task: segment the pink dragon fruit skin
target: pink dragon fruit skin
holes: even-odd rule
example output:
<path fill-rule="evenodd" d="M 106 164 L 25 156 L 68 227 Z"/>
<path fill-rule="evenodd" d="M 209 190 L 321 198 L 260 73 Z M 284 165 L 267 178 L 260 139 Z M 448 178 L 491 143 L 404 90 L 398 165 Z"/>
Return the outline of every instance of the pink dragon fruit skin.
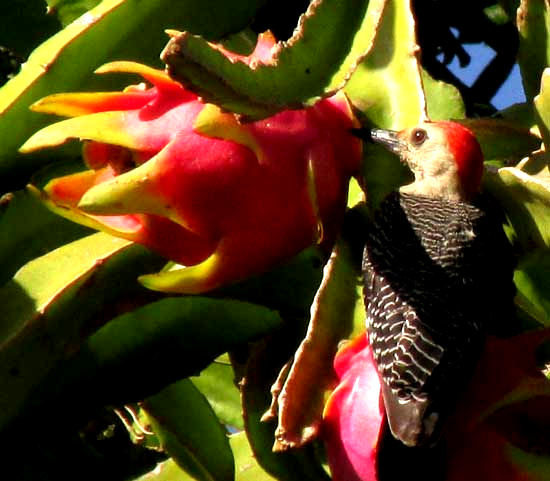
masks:
<path fill-rule="evenodd" d="M 169 292 L 192 293 L 202 292 L 263 272 L 314 244 L 330 249 L 338 233 L 346 206 L 348 182 L 359 172 L 362 145 L 348 131 L 356 125 L 349 103 L 343 93 L 318 101 L 313 107 L 283 111 L 266 119 L 241 124 L 237 117 L 201 100 L 161 71 L 130 62 L 115 62 L 99 68 L 99 72 L 128 72 L 140 74 L 153 87 L 131 86 L 122 92 L 57 94 L 42 99 L 33 106 L 33 110 L 72 117 L 44 128 L 28 140 L 22 148 L 23 152 L 58 145 L 74 137 L 84 141 L 84 158 L 90 170 L 52 180 L 44 188 L 45 201 L 53 210 L 76 221 L 143 244 L 184 267 L 142 277 L 141 281 L 150 288 Z M 260 37 L 255 51 L 248 58 L 227 53 L 234 60 L 253 64 L 269 60 L 274 38 L 266 33 Z"/>

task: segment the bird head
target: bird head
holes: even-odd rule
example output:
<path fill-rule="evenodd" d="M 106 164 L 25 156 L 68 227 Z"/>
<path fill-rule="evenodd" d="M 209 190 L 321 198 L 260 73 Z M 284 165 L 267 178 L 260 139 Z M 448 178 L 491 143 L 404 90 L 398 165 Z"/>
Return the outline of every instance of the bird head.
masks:
<path fill-rule="evenodd" d="M 438 122 L 425 122 L 414 127 L 397 132 L 389 130 L 372 129 L 370 133 L 372 140 L 385 146 L 398 155 L 401 159 L 412 171 L 415 179 L 412 183 L 401 188 L 401 192 L 408 193 L 453 201 L 469 201 L 479 192 L 483 168 L 483 156 L 480 146 L 472 132 L 460 124 L 448 120 Z"/>

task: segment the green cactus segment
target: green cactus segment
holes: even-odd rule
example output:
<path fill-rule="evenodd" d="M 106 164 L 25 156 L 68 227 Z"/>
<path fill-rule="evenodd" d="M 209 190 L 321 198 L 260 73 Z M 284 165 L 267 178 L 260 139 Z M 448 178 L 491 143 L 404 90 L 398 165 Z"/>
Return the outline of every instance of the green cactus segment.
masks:
<path fill-rule="evenodd" d="M 2 323 L 0 333 L 0 389 L 11 394 L 0 399 L 0 427 L 12 419 L 30 400 L 32 390 L 59 361 L 66 358 L 80 346 L 85 335 L 97 327 L 97 322 L 109 312 L 104 307 L 127 295 L 139 299 L 140 286 L 135 281 L 138 271 L 158 269 L 162 261 L 140 246 L 100 233 L 70 243 L 28 263 L 0 290 L 0 302 L 2 306 Z"/>
<path fill-rule="evenodd" d="M 168 386 L 158 393 L 146 399 L 141 405 L 150 421 L 154 432 L 159 437 L 162 449 L 172 457 L 178 465 L 191 475 L 195 479 L 200 480 L 233 481 L 235 474 L 233 454 L 230 447 L 226 431 L 220 423 L 214 412 L 202 394 L 197 390 L 189 379 L 184 379 Z"/>
<path fill-rule="evenodd" d="M 119 405 L 147 398 L 180 379 L 197 374 L 224 352 L 239 348 L 279 327 L 282 322 L 277 312 L 264 307 L 241 301 L 214 299 L 196 296 L 163 299 L 127 313 L 113 319 L 87 339 L 77 354 L 60 365 L 41 386 L 44 396 L 51 398 L 52 393 L 62 395 L 63 402 L 71 413 L 84 408 L 95 409 L 104 405 Z"/>
<path fill-rule="evenodd" d="M 455 86 L 444 82 L 435 80 L 423 69 L 421 69 L 421 75 L 426 97 L 427 109 L 428 116 L 432 121 L 454 119 L 461 119 L 465 117 L 465 106 L 459 91 Z"/>
<path fill-rule="evenodd" d="M 417 124 L 421 120 L 426 118 L 426 104 L 417 54 L 419 50 L 415 34 L 415 22 L 409 0 L 396 0 L 387 4 L 370 53 L 360 64 L 346 86 L 345 91 L 353 105 L 361 111 L 365 119 L 377 127 L 397 130 Z"/>
<path fill-rule="evenodd" d="M 25 64 L 20 73 L 0 89 L 0 131 L 11 134 L 4 137 L 0 149 L 0 192 L 11 190 L 14 181 L 22 185 L 27 181 L 27 176 L 40 164 L 55 156 L 57 161 L 60 153 L 26 156 L 18 155 L 17 150 L 30 135 L 52 120 L 28 111 L 31 104 L 41 98 L 56 92 L 84 90 L 102 90 L 123 87 L 127 80 L 119 77 L 92 75 L 93 70 L 114 57 L 131 59 L 150 64 L 156 63 L 165 40 L 164 29 L 169 25 L 177 25 L 211 39 L 215 39 L 244 28 L 253 16 L 262 1 L 243 0 L 236 2 L 227 2 L 223 0 L 180 0 L 176 9 L 172 0 L 104 0 L 101 4 L 78 19 L 36 49 Z M 209 10 L 209 16 L 204 15 L 205 8 Z"/>
<path fill-rule="evenodd" d="M 550 281 L 548 274 L 550 267 L 550 251 L 547 249 L 537 249 L 525 256 L 520 263 L 515 273 L 514 280 L 518 290 L 516 301 L 520 308 L 529 314 L 531 318 L 546 326 L 550 326 L 550 302 L 547 294 L 550 289 Z"/>
<path fill-rule="evenodd" d="M 251 119 L 263 118 L 281 110 L 309 105 L 341 88 L 355 69 L 357 61 L 365 56 L 370 49 L 386 0 L 315 0 L 301 19 L 297 31 L 291 39 L 274 47 L 271 61 L 250 66 L 243 62 L 229 59 L 224 53 L 201 38 L 185 32 L 173 36 L 161 56 L 166 63 L 171 76 L 209 102 Z"/>
<path fill-rule="evenodd" d="M 35 315 L 42 316 L 57 297 L 61 295 L 68 286 L 73 286 L 85 280 L 92 272 L 98 260 L 105 260 L 117 252 L 128 247 L 130 242 L 102 234 L 96 234 L 62 247 L 42 257 L 35 259 L 22 268 L 14 277 L 10 284 L 1 291 L 3 295 L 10 291 L 20 290 L 22 296 L 14 297 L 7 296 L 3 301 L 3 312 L 11 322 L 3 323 L 0 335 L 3 345 L 23 330 L 26 322 L 32 321 Z M 45 281 L 47 275 L 49 282 Z M 28 301 L 20 304 L 24 300 Z M 83 257 L 82 252 L 86 253 Z"/>
<path fill-rule="evenodd" d="M 487 175 L 484 184 L 491 194 L 498 199 L 513 229 L 514 240 L 520 250 L 528 252 L 534 248 L 550 248 L 550 176 L 545 155 L 542 153 L 534 155 L 519 166 L 521 168 L 512 167 L 499 169 L 498 173 Z"/>
<path fill-rule="evenodd" d="M 387 3 L 371 52 L 361 63 L 346 86 L 345 91 L 351 102 L 360 112 L 359 117 L 363 125 L 397 130 L 417 124 L 421 120 L 426 118 L 426 103 L 419 64 L 417 56 L 418 48 L 416 42 L 414 17 L 408 0 L 398 0 Z M 369 208 L 376 208 L 381 199 L 405 181 L 408 172 L 395 157 L 378 146 L 365 144 L 362 174 L 365 179 Z"/>
<path fill-rule="evenodd" d="M 470 119 L 461 119 L 457 121 L 472 131 L 476 137 L 480 144 L 486 161 L 496 161 L 505 166 L 510 165 L 514 165 L 540 147 L 541 139 L 527 128 L 512 122 L 496 118 L 474 118 Z"/>
<path fill-rule="evenodd" d="M 540 84 L 540 93 L 534 98 L 534 102 L 537 119 L 537 123 L 547 152 L 550 152 L 550 68 L 546 68 L 543 72 Z"/>
<path fill-rule="evenodd" d="M 520 36 L 520 44 L 518 54 L 518 62 L 520 67 L 523 85 L 527 99 L 531 100 L 538 94 L 540 86 L 540 79 L 544 69 L 550 64 L 550 9 L 548 2 L 537 0 L 522 0 L 517 13 L 517 25 Z"/>
<path fill-rule="evenodd" d="M 67 221 L 61 217 L 54 214 L 35 196 L 25 191 L 19 191 L 12 194 L 7 194 L 0 199 L 0 264 L 2 268 L 0 274 L 0 285 L 5 284 L 16 272 L 19 268 L 32 259 L 40 256 L 66 243 L 92 233 L 92 231 L 75 223 Z"/>

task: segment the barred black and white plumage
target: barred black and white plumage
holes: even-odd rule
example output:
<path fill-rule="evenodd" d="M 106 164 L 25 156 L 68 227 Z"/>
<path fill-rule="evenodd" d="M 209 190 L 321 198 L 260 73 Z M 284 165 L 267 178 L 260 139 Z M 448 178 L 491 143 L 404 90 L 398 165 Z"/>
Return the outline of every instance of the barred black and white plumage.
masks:
<path fill-rule="evenodd" d="M 497 220 L 480 208 L 464 202 L 453 202 L 395 192 L 382 203 L 367 233 L 363 264 L 365 298 L 367 302 L 367 328 L 375 360 L 383 382 L 383 394 L 390 425 L 395 436 L 412 445 L 420 444 L 437 435 L 440 417 L 451 409 L 478 356 L 486 333 L 505 330 L 512 306 L 500 301 L 513 298 L 512 269 L 510 247 Z"/>
<path fill-rule="evenodd" d="M 450 122 L 438 122 L 399 132 L 372 130 L 373 139 L 396 152 L 415 174 L 415 181 L 388 196 L 377 210 L 367 230 L 363 261 L 364 293 L 367 312 L 367 332 L 381 380 L 382 394 L 389 426 L 394 437 L 408 446 L 430 445 L 437 441 L 445 421 L 457 403 L 480 355 L 487 334 L 507 334 L 513 327 L 513 301 L 515 289 L 513 282 L 514 257 L 502 227 L 501 219 L 478 194 L 482 170 L 483 158 L 475 137 L 466 128 Z"/>

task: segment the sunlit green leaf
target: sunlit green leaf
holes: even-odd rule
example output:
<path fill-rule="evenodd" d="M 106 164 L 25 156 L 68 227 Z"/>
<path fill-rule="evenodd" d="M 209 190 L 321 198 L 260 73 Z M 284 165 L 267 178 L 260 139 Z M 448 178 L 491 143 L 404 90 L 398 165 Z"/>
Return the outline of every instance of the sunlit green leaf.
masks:
<path fill-rule="evenodd" d="M 242 413 L 240 399 L 240 393 L 236 383 L 235 376 L 231 365 L 227 357 L 220 358 L 215 361 L 197 376 L 190 379 L 193 383 L 207 399 L 221 422 L 234 428 L 243 429 Z"/>
<path fill-rule="evenodd" d="M 234 454 L 236 467 L 236 481 L 275 481 L 276 479 L 263 470 L 259 465 L 252 451 L 245 433 L 244 432 L 230 436 L 230 444 Z"/>
<path fill-rule="evenodd" d="M 212 481 L 230 481 L 234 479 L 234 462 L 226 431 L 222 426 L 203 395 L 194 386 L 190 380 L 186 379 L 172 384 L 156 394 L 146 399 L 142 404 L 151 422 L 153 429 L 161 441 L 162 447 L 176 462 L 180 466 L 197 480 Z"/>

